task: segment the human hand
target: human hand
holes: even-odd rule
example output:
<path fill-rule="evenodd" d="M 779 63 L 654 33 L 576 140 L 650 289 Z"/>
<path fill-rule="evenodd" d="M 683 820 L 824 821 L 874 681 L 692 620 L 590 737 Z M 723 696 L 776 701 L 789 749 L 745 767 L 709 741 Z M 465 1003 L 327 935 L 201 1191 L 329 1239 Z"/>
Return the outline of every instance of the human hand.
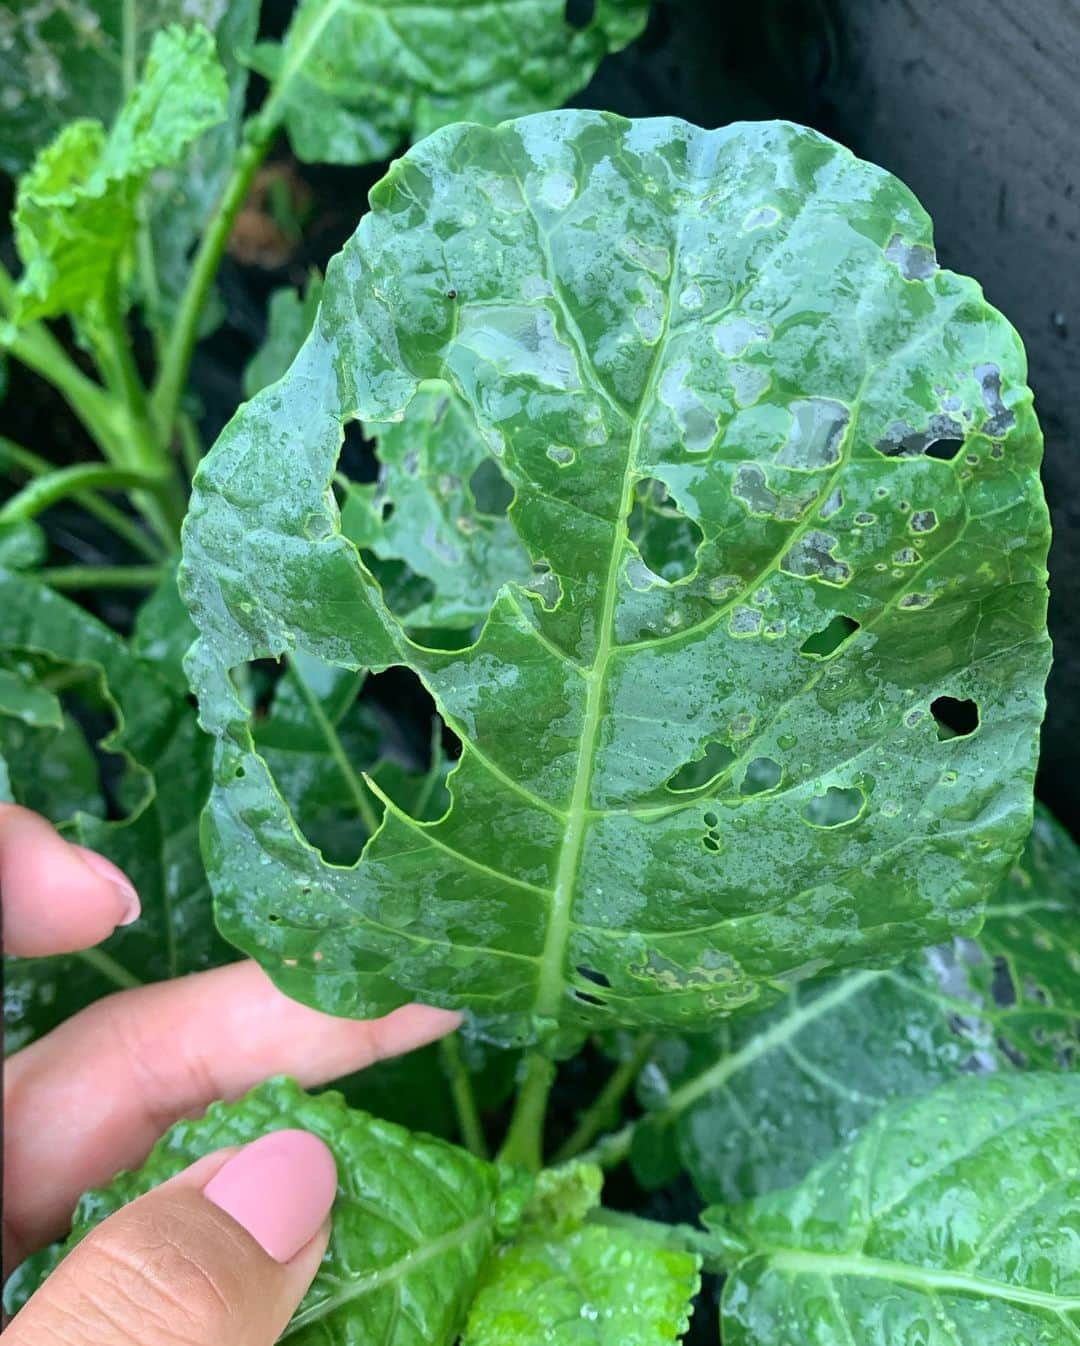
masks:
<path fill-rule="evenodd" d="M 123 991 L 98 1001 L 7 1061 L 4 1090 L 4 1275 L 29 1253 L 64 1233 L 80 1192 L 140 1163 L 162 1132 L 180 1116 L 200 1113 L 214 1098 L 235 1098 L 272 1073 L 290 1073 L 303 1085 L 315 1085 L 432 1041 L 458 1025 L 458 1015 L 413 1004 L 367 1023 L 331 1018 L 292 1002 L 278 992 L 254 963 L 246 961 L 167 983 Z M 317 1270 L 325 1246 L 336 1179 L 333 1157 L 321 1141 L 303 1132 L 289 1130 L 205 1158 L 102 1223 L 74 1250 L 13 1320 L 4 1340 L 15 1346 L 269 1346 L 279 1336 Z M 93 946 L 139 914 L 137 895 L 122 873 L 99 855 L 67 842 L 42 818 L 15 805 L 0 805 L 0 879 L 4 949 L 23 956 L 47 956 Z"/>

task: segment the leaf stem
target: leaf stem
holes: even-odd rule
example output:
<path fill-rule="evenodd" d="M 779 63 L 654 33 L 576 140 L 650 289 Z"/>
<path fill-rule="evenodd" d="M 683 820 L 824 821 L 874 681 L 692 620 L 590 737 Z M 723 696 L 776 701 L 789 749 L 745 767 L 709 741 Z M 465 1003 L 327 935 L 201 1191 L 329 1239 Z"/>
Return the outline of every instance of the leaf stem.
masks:
<path fill-rule="evenodd" d="M 440 1061 L 450 1086 L 461 1138 L 467 1150 L 478 1157 L 486 1159 L 488 1155 L 488 1148 L 471 1081 L 461 1051 L 460 1033 L 455 1032 L 441 1039 L 439 1046 Z"/>
<path fill-rule="evenodd" d="M 307 706 L 316 725 L 321 733 L 353 799 L 360 818 L 369 835 L 373 834 L 380 826 L 380 819 L 374 808 L 366 786 L 349 760 L 335 726 L 327 715 L 322 704 L 304 679 L 296 662 L 292 661 L 289 667 L 290 673 Z"/>
<path fill-rule="evenodd" d="M 550 1091 L 555 1079 L 556 1069 L 554 1062 L 538 1050 L 533 1050 L 525 1056 L 524 1073 L 506 1137 L 498 1156 L 500 1162 L 519 1165 L 532 1172 L 538 1172 L 543 1165 L 543 1131 Z"/>
<path fill-rule="evenodd" d="M 35 573 L 37 577 L 55 589 L 68 590 L 143 588 L 151 588 L 157 585 L 166 574 L 166 567 L 159 565 L 105 566 L 91 566 L 48 567 Z"/>
<path fill-rule="evenodd" d="M 100 973 L 120 989 L 133 989 L 145 984 L 141 980 L 101 948 L 97 947 L 77 951 L 77 956 Z"/>
<path fill-rule="evenodd" d="M 167 443 L 171 437 L 198 336 L 199 321 L 238 213 L 249 192 L 253 180 L 269 149 L 277 124 L 273 117 L 266 116 L 267 109 L 246 124 L 231 174 L 215 211 L 204 232 L 162 354 L 160 371 L 151 397 L 151 420 L 159 443 Z"/>
<path fill-rule="evenodd" d="M 590 1149 L 580 1152 L 576 1157 L 583 1162 L 594 1163 L 606 1170 L 616 1168 L 628 1158 L 631 1151 L 633 1138 L 638 1126 L 638 1121 L 630 1121 L 617 1131 L 603 1136 Z"/>
<path fill-rule="evenodd" d="M 93 490 L 82 490 L 72 495 L 75 500 L 149 561 L 159 561 L 165 559 L 166 553 L 162 546 L 142 529 L 137 521 L 109 502 L 102 498 Z M 33 477 L 41 477 L 54 471 L 52 464 L 40 456 L 0 435 L 0 461 Z"/>
<path fill-rule="evenodd" d="M 126 445 L 127 417 L 125 408 L 99 384 L 83 373 L 44 324 L 31 321 L 7 336 L 4 344 L 11 354 L 57 389 L 106 456 L 114 461 L 123 461 Z M 0 306 L 9 316 L 14 307 L 15 285 L 9 273 L 0 264 Z"/>
<path fill-rule="evenodd" d="M 638 1039 L 631 1054 L 617 1065 L 593 1103 L 581 1114 L 575 1129 L 555 1154 L 553 1163 L 561 1163 L 575 1157 L 587 1148 L 598 1134 L 617 1119 L 619 1106 L 647 1061 L 655 1043 L 655 1034 L 643 1034 Z"/>
<path fill-rule="evenodd" d="M 73 496 L 79 497 L 88 489 L 122 489 L 141 488 L 151 492 L 159 490 L 162 485 L 160 479 L 136 469 L 118 467 L 103 463 L 81 463 L 39 474 L 0 508 L 0 523 L 13 523 L 31 519 L 62 499 Z"/>
<path fill-rule="evenodd" d="M 716 1273 L 727 1272 L 750 1252 L 749 1245 L 734 1231 L 726 1229 L 702 1230 L 686 1224 L 669 1224 L 651 1220 L 621 1211 L 601 1207 L 590 1212 L 586 1222 L 620 1230 L 659 1246 L 687 1252 L 700 1256 L 705 1270 Z"/>

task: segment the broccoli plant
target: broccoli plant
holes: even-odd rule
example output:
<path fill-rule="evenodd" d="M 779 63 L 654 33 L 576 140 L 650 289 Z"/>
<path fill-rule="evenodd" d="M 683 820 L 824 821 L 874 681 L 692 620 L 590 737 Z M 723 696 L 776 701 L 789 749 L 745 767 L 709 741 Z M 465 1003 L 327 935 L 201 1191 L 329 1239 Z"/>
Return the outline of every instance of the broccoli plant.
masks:
<path fill-rule="evenodd" d="M 40 319 L 68 312 L 105 380 L 68 398 L 87 426 L 100 411 L 108 464 L 44 471 L 5 507 L 0 732 L 8 795 L 41 808 L 127 868 L 143 892 L 145 916 L 97 951 L 8 966 L 9 1045 L 20 1046 L 102 991 L 250 954 L 288 995 L 333 1014 L 367 1018 L 416 1000 L 464 1012 L 462 1032 L 378 1085 L 310 1096 L 284 1078 L 172 1128 L 140 1170 L 82 1198 L 68 1243 L 33 1256 L 7 1286 L 13 1310 L 97 1221 L 207 1152 L 286 1125 L 309 1128 L 335 1150 L 341 1183 L 328 1256 L 285 1336 L 300 1342 L 443 1346 L 660 1346 L 680 1340 L 695 1313 L 726 1346 L 1059 1345 L 1080 1338 L 1078 992 L 1080 857 L 1064 830 L 1031 802 L 1049 647 L 1045 623 L 1048 520 L 1038 476 L 1041 446 L 1019 338 L 972 281 L 938 267 L 928 217 L 905 186 L 815 132 L 781 122 L 704 131 L 680 121 L 549 110 L 641 27 L 642 6 L 602 1 L 581 30 L 540 0 L 462 21 L 466 5 L 423 6 L 407 38 L 376 5 L 302 2 L 282 45 L 236 46 L 235 69 L 205 30 L 165 29 L 110 127 L 68 120 L 22 181 L 16 220 L 24 273 L 12 292 L 9 349 L 51 378 L 68 358 Z M 174 436 L 197 458 L 180 392 L 229 224 L 278 125 L 300 155 L 357 164 L 418 138 L 375 187 L 356 233 L 304 295 L 275 299 L 267 345 L 248 369 L 246 402 L 195 470 L 189 505 L 171 455 Z M 56 591 L 31 519 L 70 493 L 154 549 L 157 586 L 125 639 Z M 165 170 L 208 205 L 210 221 L 179 285 L 148 283 Z M 271 81 L 263 109 L 231 136 L 232 174 L 205 191 L 196 171 L 217 111 L 236 102 L 241 56 Z M 134 299 L 160 328 L 160 375 L 144 397 L 121 319 Z M 668 1223 L 648 1194 L 686 1175 L 700 1218 Z M 374 446 L 375 481 L 350 473 L 359 443 Z M 568 1110 L 559 1091 L 572 1076 L 590 1095 Z M 100 495 L 127 489 L 145 524 Z M 184 516 L 178 580 L 169 554 Z"/>

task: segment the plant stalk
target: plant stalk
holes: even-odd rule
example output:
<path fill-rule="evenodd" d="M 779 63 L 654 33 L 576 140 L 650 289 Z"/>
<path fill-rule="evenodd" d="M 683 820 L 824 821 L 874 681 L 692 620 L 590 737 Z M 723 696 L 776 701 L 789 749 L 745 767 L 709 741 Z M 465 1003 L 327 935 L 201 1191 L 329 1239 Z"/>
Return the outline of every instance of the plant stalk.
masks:
<path fill-rule="evenodd" d="M 519 1165 L 531 1172 L 538 1172 L 543 1164 L 543 1132 L 549 1096 L 556 1074 L 556 1064 L 537 1049 L 526 1055 L 524 1076 L 519 1090 L 507 1135 L 498 1156 L 500 1162 Z"/>
<path fill-rule="evenodd" d="M 231 175 L 197 250 L 179 308 L 163 349 L 160 371 L 151 398 L 151 420 L 158 442 L 166 446 L 171 440 L 198 335 L 198 326 L 211 286 L 216 275 L 236 218 L 272 142 L 278 123 L 263 112 L 247 123 Z"/>
<path fill-rule="evenodd" d="M 576 1127 L 554 1156 L 553 1163 L 561 1163 L 577 1156 L 588 1147 L 597 1135 L 617 1119 L 619 1106 L 647 1061 L 655 1043 L 655 1034 L 643 1034 L 639 1038 L 630 1057 L 618 1064 L 594 1101 L 580 1116 Z"/>
<path fill-rule="evenodd" d="M 439 1046 L 441 1065 L 450 1085 L 461 1138 L 469 1152 L 485 1160 L 488 1156 L 488 1148 L 471 1081 L 461 1051 L 460 1034 L 455 1032 L 441 1039 Z"/>
<path fill-rule="evenodd" d="M 144 489 L 150 492 L 159 491 L 162 486 L 161 480 L 142 471 L 99 463 L 82 463 L 38 475 L 0 508 L 0 523 L 12 523 L 31 519 L 62 499 L 74 496 L 79 497 L 88 489 Z"/>
<path fill-rule="evenodd" d="M 589 1149 L 581 1152 L 576 1156 L 580 1161 L 595 1164 L 606 1170 L 613 1169 L 626 1161 L 630 1154 L 634 1135 L 638 1124 L 636 1121 L 630 1121 L 617 1131 L 603 1136 Z"/>
<path fill-rule="evenodd" d="M 165 560 L 166 551 L 139 526 L 138 522 L 92 490 L 80 490 L 71 497 L 149 561 Z M 42 477 L 56 470 L 47 460 L 0 435 L 0 460 L 33 477 Z M 99 465 L 110 471 L 116 470 L 107 465 Z"/>
<path fill-rule="evenodd" d="M 45 568 L 35 573 L 38 578 L 58 590 L 86 590 L 95 588 L 118 589 L 152 588 L 158 584 L 166 573 L 166 567 L 159 565 L 106 566 L 88 566 L 78 566 Z"/>

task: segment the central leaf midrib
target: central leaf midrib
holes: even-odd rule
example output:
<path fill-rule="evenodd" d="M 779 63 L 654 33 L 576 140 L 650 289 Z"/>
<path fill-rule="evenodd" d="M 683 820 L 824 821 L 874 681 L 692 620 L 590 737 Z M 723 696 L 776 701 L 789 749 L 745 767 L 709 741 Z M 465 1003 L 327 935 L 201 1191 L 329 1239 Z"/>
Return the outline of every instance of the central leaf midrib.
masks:
<path fill-rule="evenodd" d="M 1059 1313 L 1080 1310 L 1080 1297 L 1065 1297 L 960 1271 L 951 1271 L 851 1253 L 826 1253 L 797 1249 L 762 1249 L 760 1253 L 777 1271 L 818 1275 L 828 1279 L 846 1276 L 884 1280 L 933 1293 L 942 1290 L 1002 1300 Z"/>
<path fill-rule="evenodd" d="M 572 903 L 590 810 L 589 805 L 609 662 L 612 655 L 618 572 L 637 473 L 637 449 L 646 407 L 654 396 L 663 365 L 662 356 L 669 330 L 672 307 L 671 291 L 679 269 L 679 233 L 672 250 L 664 317 L 635 416 L 630 423 L 625 461 L 605 581 L 595 657 L 584 675 L 587 688 L 581 740 L 572 794 L 567 814 L 567 826 L 560 850 L 537 986 L 536 1011 L 540 1017 L 557 1016 L 567 982 L 565 960 L 572 921 Z M 611 397 L 595 370 L 586 344 L 560 293 L 560 278 L 553 264 L 547 240 L 537 220 L 537 230 L 557 301 L 579 357 L 614 411 L 629 420 L 628 411 Z"/>

